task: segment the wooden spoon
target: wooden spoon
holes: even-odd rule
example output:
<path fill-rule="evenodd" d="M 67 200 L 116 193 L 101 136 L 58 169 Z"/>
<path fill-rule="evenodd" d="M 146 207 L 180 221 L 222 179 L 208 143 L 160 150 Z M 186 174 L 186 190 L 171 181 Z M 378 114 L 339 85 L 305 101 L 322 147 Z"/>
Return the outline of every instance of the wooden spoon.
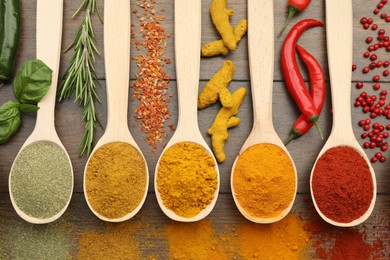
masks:
<path fill-rule="evenodd" d="M 46 95 L 37 105 L 41 108 L 37 111 L 36 124 L 34 130 L 22 146 L 14 162 L 14 164 L 22 150 L 27 146 L 33 143 L 42 141 L 54 144 L 60 147 L 66 155 L 70 165 L 72 178 L 72 184 L 71 191 L 68 202 L 62 210 L 53 216 L 45 219 L 34 218 L 24 213 L 17 205 L 13 197 L 13 193 L 11 184 L 11 180 L 13 164 L 9 178 L 9 185 L 11 201 L 14 208 L 18 215 L 25 220 L 31 223 L 38 224 L 43 224 L 52 222 L 59 218 L 65 211 L 69 204 L 73 190 L 73 170 L 69 156 L 59 138 L 55 128 L 55 107 L 60 55 L 61 51 L 62 26 L 63 10 L 63 0 L 37 0 L 37 7 L 36 38 L 37 44 L 36 56 L 52 69 L 52 83 Z"/>
<path fill-rule="evenodd" d="M 352 127 L 351 118 L 351 107 L 350 103 L 351 87 L 352 47 L 352 41 L 353 37 L 352 30 L 352 0 L 346 0 L 342 1 L 336 0 L 326 0 L 326 19 L 327 47 L 331 88 L 332 98 L 333 124 L 331 134 L 320 153 L 312 170 L 310 180 L 311 190 L 311 194 L 315 208 L 321 217 L 327 222 L 336 226 L 347 227 L 358 225 L 364 221 L 369 217 L 373 210 L 376 198 L 376 184 L 374 171 L 365 153 L 355 138 Z M 313 173 L 318 160 L 328 149 L 340 146 L 347 146 L 356 150 L 365 159 L 370 170 L 373 182 L 373 197 L 370 205 L 366 213 L 359 218 L 349 223 L 340 223 L 327 218 L 318 208 L 313 192 L 312 185 Z"/>
<path fill-rule="evenodd" d="M 102 220 L 112 222 L 119 222 L 127 220 L 133 217 L 141 208 L 146 198 L 148 189 L 149 179 L 148 168 L 144 157 L 128 129 L 127 117 L 128 111 L 128 102 L 130 54 L 130 1 L 126 0 L 117 0 L 113 1 L 104 1 L 104 52 L 106 77 L 107 99 L 107 110 L 108 118 L 105 132 L 96 145 L 86 165 L 84 173 L 84 192 L 88 206 L 95 215 Z M 89 202 L 86 190 L 86 174 L 89 161 L 93 156 L 94 152 L 104 145 L 108 144 L 114 142 L 125 142 L 135 147 L 142 156 L 146 170 L 145 172 L 146 176 L 145 193 L 139 205 L 131 212 L 120 218 L 108 218 L 95 211 Z"/>
<path fill-rule="evenodd" d="M 197 116 L 197 102 L 200 65 L 201 25 L 201 0 L 175 0 L 175 51 L 178 99 L 179 110 L 178 113 L 178 124 L 177 129 L 172 138 L 164 150 L 157 163 L 156 167 L 154 183 L 156 195 L 159 205 L 163 212 L 170 218 L 177 221 L 188 222 L 192 222 L 200 220 L 206 217 L 212 210 L 217 200 L 220 180 L 218 166 L 212 152 L 204 140 L 199 130 Z M 181 217 L 164 205 L 157 187 L 157 178 L 160 161 L 166 150 L 170 147 L 181 142 L 191 142 L 201 145 L 209 154 L 213 159 L 215 163 L 215 169 L 217 173 L 217 179 L 218 185 L 211 203 L 196 216 L 189 218 Z"/>
<path fill-rule="evenodd" d="M 263 218 L 255 217 L 248 213 L 240 204 L 236 197 L 233 182 L 236 163 L 239 157 L 245 150 L 254 145 L 262 143 L 268 143 L 273 144 L 281 148 L 289 157 L 294 167 L 295 183 L 295 190 L 297 189 L 297 180 L 296 169 L 290 155 L 274 129 L 272 118 L 272 95 L 273 81 L 274 59 L 274 33 L 273 0 L 248 0 L 248 38 L 249 62 L 251 81 L 251 87 L 253 103 L 254 123 L 252 131 L 243 146 L 233 165 L 231 176 L 231 187 L 234 200 L 239 210 L 245 218 L 256 223 L 273 223 L 285 217 L 289 212 L 295 199 L 296 192 L 294 192 L 294 196 L 289 205 L 278 217 L 270 218 Z"/>

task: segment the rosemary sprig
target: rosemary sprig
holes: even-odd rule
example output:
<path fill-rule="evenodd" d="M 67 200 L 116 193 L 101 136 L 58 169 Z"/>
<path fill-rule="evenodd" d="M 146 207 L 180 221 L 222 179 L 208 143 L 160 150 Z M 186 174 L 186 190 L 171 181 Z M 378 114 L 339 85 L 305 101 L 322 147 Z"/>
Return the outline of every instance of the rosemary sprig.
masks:
<path fill-rule="evenodd" d="M 95 54 L 101 55 L 95 45 L 96 40 L 92 24 L 91 17 L 96 12 L 101 22 L 102 20 L 96 0 L 84 0 L 72 17 L 78 16 L 81 12 L 85 12 L 85 17 L 82 21 L 77 31 L 73 42 L 66 51 L 66 52 L 73 48 L 74 52 L 71 57 L 69 66 L 61 82 L 59 93 L 58 92 L 60 102 L 71 97 L 75 91 L 75 100 L 79 105 L 83 107 L 83 119 L 86 124 L 84 134 L 79 145 L 79 152 L 81 157 L 86 152 L 89 157 L 93 149 L 94 131 L 97 123 L 99 123 L 96 113 L 95 102 L 100 100 L 96 92 L 96 83 L 98 83 L 94 66 L 95 60 Z"/>

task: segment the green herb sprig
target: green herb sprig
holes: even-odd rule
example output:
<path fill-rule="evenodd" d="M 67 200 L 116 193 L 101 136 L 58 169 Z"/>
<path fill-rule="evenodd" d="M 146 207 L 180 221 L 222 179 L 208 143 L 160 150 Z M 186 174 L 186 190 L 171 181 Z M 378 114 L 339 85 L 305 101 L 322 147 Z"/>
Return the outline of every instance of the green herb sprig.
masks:
<path fill-rule="evenodd" d="M 85 17 L 82 21 L 76 33 L 74 41 L 66 51 L 66 52 L 73 48 L 74 52 L 71 57 L 69 66 L 61 82 L 59 93 L 59 102 L 68 99 L 75 93 L 75 100 L 79 105 L 83 107 L 83 119 L 86 124 L 84 134 L 79 145 L 79 151 L 81 157 L 86 152 L 89 156 L 93 150 L 94 132 L 97 123 L 99 123 L 96 113 L 95 102 L 100 100 L 96 92 L 96 84 L 98 83 L 96 73 L 94 66 L 95 60 L 95 54 L 100 55 L 100 54 L 95 44 L 96 40 L 92 24 L 91 17 L 96 12 L 101 22 L 102 20 L 96 0 L 84 0 L 72 17 L 78 16 L 81 12 L 85 12 Z"/>
<path fill-rule="evenodd" d="M 13 93 L 18 102 L 13 101 L 9 101 L 0 106 L 0 145 L 5 143 L 19 130 L 21 123 L 21 113 L 25 113 L 36 112 L 39 108 L 37 105 L 40 101 L 47 93 L 51 84 L 52 78 L 52 71 L 45 63 L 40 60 L 32 60 L 24 63 L 22 65 L 16 74 L 13 83 Z"/>

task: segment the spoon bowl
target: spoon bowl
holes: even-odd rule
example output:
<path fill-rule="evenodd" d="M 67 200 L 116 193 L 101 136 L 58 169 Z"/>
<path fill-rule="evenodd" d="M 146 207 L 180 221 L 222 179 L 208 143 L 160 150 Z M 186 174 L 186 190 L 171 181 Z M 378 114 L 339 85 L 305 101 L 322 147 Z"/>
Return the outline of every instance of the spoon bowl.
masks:
<path fill-rule="evenodd" d="M 170 218 L 176 221 L 187 222 L 192 222 L 200 220 L 206 217 L 212 210 L 217 200 L 219 189 L 220 179 L 218 166 L 212 152 L 203 138 L 199 130 L 197 118 L 197 100 L 200 65 L 201 25 L 201 0 L 175 0 L 175 46 L 176 68 L 177 82 L 178 88 L 179 116 L 177 129 L 172 138 L 167 145 L 157 163 L 156 168 L 154 182 L 155 190 L 158 203 L 163 212 Z M 212 202 L 198 214 L 196 216 L 187 218 L 178 215 L 173 211 L 165 206 L 158 188 L 157 181 L 158 171 L 161 159 L 167 149 L 180 142 L 189 142 L 201 145 L 214 161 L 214 168 L 217 174 L 217 185 Z"/>
<path fill-rule="evenodd" d="M 234 201 L 241 214 L 250 221 L 257 223 L 272 223 L 282 219 L 288 214 L 291 209 L 296 196 L 297 184 L 297 175 L 295 166 L 291 157 L 288 151 L 274 129 L 272 118 L 272 96 L 274 57 L 274 33 L 273 0 L 265 0 L 261 1 L 255 0 L 248 0 L 248 39 L 249 59 L 254 115 L 254 123 L 253 128 L 248 138 L 244 144 L 233 165 L 231 175 L 231 187 Z M 253 216 L 242 207 L 236 195 L 234 185 L 234 177 L 236 165 L 241 154 L 249 148 L 257 144 L 272 144 L 282 149 L 289 158 L 293 166 L 295 182 L 294 195 L 290 203 L 277 217 L 263 218 Z"/>
<path fill-rule="evenodd" d="M 350 94 L 351 90 L 352 42 L 353 37 L 352 32 L 353 25 L 352 22 L 352 0 L 339 1 L 335 0 L 326 0 L 326 19 L 327 47 L 331 88 L 332 98 L 333 122 L 332 130 L 329 139 L 325 144 L 318 157 L 311 172 L 310 183 L 311 193 L 314 205 L 320 216 L 327 222 L 333 225 L 341 227 L 349 227 L 357 225 L 363 222 L 369 217 L 373 210 L 376 198 L 376 183 L 374 171 L 365 153 L 355 138 L 352 127 L 351 117 Z M 373 196 L 370 204 L 366 212 L 358 218 L 348 223 L 343 223 L 335 221 L 325 216 L 318 206 L 313 191 L 313 174 L 318 161 L 325 152 L 332 148 L 341 146 L 345 146 L 353 149 L 361 155 L 368 165 L 373 183 Z M 342 163 L 342 157 L 339 162 Z"/>
<path fill-rule="evenodd" d="M 36 57 L 45 63 L 48 67 L 52 69 L 52 82 L 47 93 L 44 98 L 40 101 L 38 105 L 40 109 L 37 112 L 37 116 L 35 128 L 29 137 L 22 146 L 12 166 L 9 178 L 9 191 L 12 204 L 15 210 L 20 217 L 28 222 L 35 224 L 44 224 L 52 222 L 59 218 L 66 210 L 70 202 L 73 191 L 73 171 L 71 162 L 69 156 L 59 138 L 55 129 L 54 112 L 59 67 L 59 63 L 61 50 L 62 26 L 63 8 L 63 0 L 38 0 L 37 3 L 37 52 Z M 15 200 L 11 181 L 13 176 L 13 171 L 15 164 L 23 150 L 30 145 L 35 144 L 40 142 L 52 144 L 62 150 L 70 166 L 71 182 L 70 192 L 68 200 L 64 207 L 54 215 L 50 217 L 42 219 L 30 216 L 19 208 Z"/>
<path fill-rule="evenodd" d="M 118 0 L 114 1 L 104 1 L 105 14 L 104 19 L 104 50 L 106 77 L 107 97 L 108 102 L 107 106 L 108 112 L 107 124 L 105 132 L 96 145 L 86 165 L 84 173 L 84 192 L 87 203 L 90 209 L 99 219 L 110 222 L 120 222 L 128 220 L 137 214 L 145 201 L 147 194 L 149 182 L 149 174 L 146 161 L 141 151 L 129 131 L 127 121 L 128 99 L 130 60 L 130 1 L 126 0 Z M 89 200 L 86 185 L 87 168 L 91 159 L 96 151 L 102 147 L 113 142 L 124 142 L 134 147 L 140 154 L 145 165 L 146 182 L 143 196 L 137 207 L 127 214 L 122 217 L 116 218 L 109 218 L 101 214 L 94 209 Z"/>

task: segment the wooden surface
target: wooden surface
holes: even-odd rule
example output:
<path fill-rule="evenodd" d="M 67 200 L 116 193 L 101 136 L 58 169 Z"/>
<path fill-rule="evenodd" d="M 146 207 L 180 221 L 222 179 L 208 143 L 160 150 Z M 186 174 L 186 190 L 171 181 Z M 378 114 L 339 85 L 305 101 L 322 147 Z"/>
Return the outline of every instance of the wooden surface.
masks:
<path fill-rule="evenodd" d="M 74 167 L 75 179 L 74 195 L 68 211 L 64 214 L 63 219 L 77 226 L 92 229 L 100 229 L 102 223 L 90 212 L 82 194 L 83 172 L 87 158 L 78 156 L 77 148 L 85 126 L 81 121 L 82 111 L 73 101 L 56 104 L 56 127 L 60 138 L 68 151 Z M 217 227 L 243 220 L 233 202 L 230 192 L 230 171 L 235 157 L 252 129 L 252 107 L 250 90 L 238 115 L 241 119 L 241 125 L 229 131 L 229 140 L 226 146 L 227 160 L 219 166 L 221 177 L 220 195 L 215 208 L 209 217 Z M 319 123 L 325 135 L 325 140 L 320 140 L 318 133 L 313 130 L 299 140 L 291 142 L 287 147 L 296 165 L 298 176 L 298 195 L 293 208 L 294 212 L 310 215 L 312 209 L 304 203 L 303 196 L 309 193 L 309 182 L 310 172 L 316 158 L 330 132 L 331 127 L 330 98 L 329 93 Z M 35 122 L 35 115 L 24 115 L 22 128 L 7 144 L 0 146 L 0 228 L 3 229 L 13 222 L 19 222 L 28 232 L 29 226 L 19 219 L 11 206 L 8 193 L 8 177 L 11 165 L 18 151 L 33 129 Z M 381 238 L 385 244 L 386 255 L 390 257 L 390 243 L 388 234 L 390 229 L 390 155 L 387 151 L 388 162 L 373 164 L 377 179 L 378 200 L 372 216 L 363 224 L 370 230 L 367 240 Z M 287 138 L 289 131 L 299 112 L 287 91 L 281 76 L 280 61 L 281 46 L 283 39 L 275 37 L 275 54 L 273 100 L 273 119 L 276 131 L 283 141 Z M 243 86 L 250 89 L 248 62 L 247 36 L 245 36 L 235 52 L 226 57 L 214 57 L 201 60 L 200 83 L 201 88 L 213 74 L 221 67 L 224 60 L 229 59 L 233 60 L 236 66 L 234 80 L 230 85 L 231 91 Z M 354 0 L 354 46 L 353 63 L 357 64 L 359 70 L 353 73 L 352 91 L 351 96 L 353 100 L 360 92 L 354 86 L 355 81 L 367 81 L 370 87 L 372 74 L 363 75 L 360 71 L 366 62 L 361 56 L 363 51 L 367 46 L 364 40 L 368 33 L 360 26 L 359 19 L 363 16 L 371 16 L 376 3 L 363 0 Z M 21 0 L 22 16 L 22 32 L 16 67 L 20 66 L 22 62 L 35 58 L 35 32 L 36 0 Z M 303 35 L 299 43 L 310 51 L 319 61 L 327 74 L 326 41 L 324 28 L 314 28 Z M 97 90 L 103 102 L 98 105 L 98 115 L 103 124 L 106 125 L 106 105 L 103 45 L 103 27 L 94 16 L 94 24 L 98 41 L 97 46 L 102 55 L 97 58 L 96 68 L 101 87 Z M 137 106 L 136 102 L 129 102 L 129 124 L 131 132 L 147 159 L 151 179 L 153 179 L 156 162 L 162 150 L 161 145 L 155 154 L 151 152 L 151 147 L 143 141 L 144 134 L 140 132 L 140 126 L 131 115 Z M 62 50 L 66 49 L 72 41 L 80 20 L 71 18 L 81 1 L 65 0 Z M 164 225 L 168 220 L 158 207 L 153 188 L 152 182 L 149 187 L 149 194 L 137 220 L 143 216 L 153 226 Z M 177 124 L 177 103 L 174 54 L 174 41 L 173 37 L 168 40 L 167 56 L 173 61 L 166 68 L 173 80 L 170 85 L 170 91 L 173 95 L 170 106 L 172 117 L 169 123 Z M 202 44 L 218 37 L 208 13 L 209 0 L 202 0 Z M 198 112 L 199 128 L 209 145 L 211 140 L 206 133 L 220 107 L 218 104 Z M 296 17 L 293 23 L 308 17 L 324 21 L 324 1 L 313 1 L 308 9 Z M 166 19 L 164 23 L 165 31 L 173 35 L 173 0 L 159 0 L 158 9 L 164 8 Z M 275 0 L 274 6 L 275 14 L 275 34 L 279 31 L 286 16 L 286 0 Z M 235 11 L 235 16 L 230 20 L 234 26 L 239 20 L 246 17 L 246 0 L 233 0 L 228 3 Z M 367 118 L 359 109 L 352 108 L 352 119 L 354 132 L 360 142 L 361 131 L 357 124 L 358 119 Z M 13 98 L 11 84 L 0 86 L 0 104 Z M 61 55 L 60 77 L 64 74 L 71 52 Z M 157 241 L 157 246 L 153 249 L 141 247 L 147 255 L 149 249 L 163 253 L 167 251 L 166 243 Z M 133 81 L 137 66 L 132 60 L 130 76 Z M 383 89 L 390 89 L 390 80 L 383 77 Z M 96 141 L 102 134 L 104 130 L 97 128 Z M 0 251 L 11 252 L 11 248 L 3 248 L 0 242 Z M 0 239 L 5 234 L 11 230 L 0 230 Z M 136 50 L 132 45 L 131 56 L 135 56 Z M 103 1 L 98 0 L 103 14 Z M 377 121 L 387 124 L 388 120 L 381 119 Z M 133 13 L 132 18 L 134 24 L 137 20 Z M 373 93 L 372 88 L 367 86 L 368 92 Z M 381 51 L 381 56 L 385 57 L 386 53 Z M 372 150 L 367 155 L 372 157 Z M 304 73 L 305 80 L 309 77 Z M 170 138 L 173 133 L 168 131 Z M 381 20 L 378 25 L 384 25 Z M 75 235 L 74 240 L 79 240 Z"/>

